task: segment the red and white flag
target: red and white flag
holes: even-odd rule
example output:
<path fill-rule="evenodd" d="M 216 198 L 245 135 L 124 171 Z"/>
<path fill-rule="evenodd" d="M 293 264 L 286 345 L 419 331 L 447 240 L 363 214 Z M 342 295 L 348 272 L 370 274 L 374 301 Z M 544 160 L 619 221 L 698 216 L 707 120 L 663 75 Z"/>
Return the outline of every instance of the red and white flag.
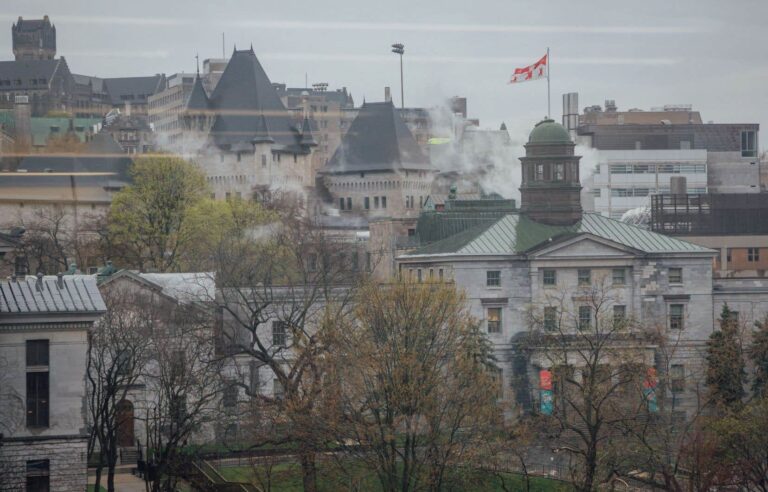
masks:
<path fill-rule="evenodd" d="M 543 57 L 533 64 L 522 68 L 516 68 L 509 82 L 511 84 L 524 82 L 548 77 L 548 54 L 545 54 Z"/>

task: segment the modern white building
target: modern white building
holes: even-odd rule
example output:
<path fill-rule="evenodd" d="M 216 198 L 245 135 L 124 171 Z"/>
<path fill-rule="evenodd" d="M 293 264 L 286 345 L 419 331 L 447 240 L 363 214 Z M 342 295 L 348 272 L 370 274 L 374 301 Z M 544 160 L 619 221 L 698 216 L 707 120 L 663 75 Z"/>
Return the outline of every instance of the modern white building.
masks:
<path fill-rule="evenodd" d="M 0 280 L 0 491 L 65 491 L 80 492 L 86 490 L 87 471 L 86 380 L 86 364 L 89 330 L 106 309 L 92 276 L 41 276 Z"/>
<path fill-rule="evenodd" d="M 673 175 L 686 177 L 689 195 L 707 193 L 707 151 L 702 149 L 655 150 L 602 150 L 597 153 L 598 162 L 591 178 L 591 191 L 594 198 L 594 212 L 618 220 L 629 210 L 641 207 L 650 207 L 650 195 L 670 192 L 670 179 Z"/>

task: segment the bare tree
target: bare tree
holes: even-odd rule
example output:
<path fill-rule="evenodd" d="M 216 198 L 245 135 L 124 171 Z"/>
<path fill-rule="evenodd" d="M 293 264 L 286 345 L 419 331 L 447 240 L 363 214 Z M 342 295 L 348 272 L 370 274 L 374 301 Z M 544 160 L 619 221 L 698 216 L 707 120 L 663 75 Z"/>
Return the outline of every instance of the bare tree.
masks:
<path fill-rule="evenodd" d="M 99 321 L 90 335 L 87 356 L 87 386 L 89 422 L 91 428 L 88 445 L 88 457 L 98 448 L 98 462 L 96 472 L 96 489 L 100 485 L 103 467 L 108 467 L 107 486 L 109 492 L 115 491 L 114 478 L 119 448 L 119 429 L 126 424 L 120 406 L 133 386 L 140 378 L 145 368 L 150 342 L 151 328 L 146 317 L 141 314 L 145 307 L 146 299 L 125 289 L 114 289 L 106 292 L 104 296 L 108 311 Z"/>
<path fill-rule="evenodd" d="M 349 303 L 362 272 L 360 256 L 354 243 L 327 236 L 310 221 L 289 216 L 283 218 L 283 224 L 260 229 L 260 234 L 232 234 L 216 251 L 217 278 L 221 293 L 215 301 L 223 318 L 223 351 L 240 371 L 250 371 L 250 377 L 241 377 L 235 382 L 249 399 L 246 411 L 260 414 L 265 427 L 277 426 L 279 433 L 268 433 L 252 427 L 248 433 L 254 446 L 293 443 L 297 446 L 305 490 L 314 491 L 317 487 L 316 453 L 328 445 L 324 429 L 334 405 L 326 404 L 325 357 L 331 349 L 326 328 L 344 318 L 349 311 Z M 256 383 L 264 379 L 271 388 Z"/>
<path fill-rule="evenodd" d="M 653 365 L 653 346 L 647 336 L 623 310 L 614 310 L 613 305 L 624 305 L 620 298 L 603 279 L 589 286 L 580 288 L 575 292 L 557 292 L 549 295 L 545 306 L 531 310 L 530 317 L 531 331 L 524 345 L 535 365 L 551 374 L 554 398 L 551 418 L 556 430 L 555 450 L 568 453 L 578 465 L 572 468 L 572 479 L 578 490 L 591 492 L 601 483 L 609 482 L 616 474 L 620 463 L 622 424 L 642 418 L 644 403 L 641 385 L 645 377 L 647 368 Z"/>
<path fill-rule="evenodd" d="M 222 362 L 217 356 L 215 345 L 213 313 L 207 307 L 194 304 L 179 304 L 170 308 L 163 304 L 155 304 L 151 310 L 153 330 L 151 355 L 144 375 L 148 396 L 145 406 L 144 424 L 146 428 L 148 456 L 151 472 L 148 476 L 148 487 L 154 492 L 174 490 L 190 458 L 184 454 L 184 448 L 194 436 L 199 439 L 213 439 L 212 427 L 219 417 L 218 404 L 222 388 L 221 374 Z"/>

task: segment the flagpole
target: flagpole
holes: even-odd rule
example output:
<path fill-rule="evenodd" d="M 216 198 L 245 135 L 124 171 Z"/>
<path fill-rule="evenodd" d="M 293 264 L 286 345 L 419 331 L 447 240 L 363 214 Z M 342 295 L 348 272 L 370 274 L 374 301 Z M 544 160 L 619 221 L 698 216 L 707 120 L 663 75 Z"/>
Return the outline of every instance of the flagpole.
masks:
<path fill-rule="evenodd" d="M 551 66 L 550 51 L 549 47 L 547 47 L 547 92 L 548 114 L 548 118 L 551 118 L 551 109 L 550 88 L 550 70 Z"/>

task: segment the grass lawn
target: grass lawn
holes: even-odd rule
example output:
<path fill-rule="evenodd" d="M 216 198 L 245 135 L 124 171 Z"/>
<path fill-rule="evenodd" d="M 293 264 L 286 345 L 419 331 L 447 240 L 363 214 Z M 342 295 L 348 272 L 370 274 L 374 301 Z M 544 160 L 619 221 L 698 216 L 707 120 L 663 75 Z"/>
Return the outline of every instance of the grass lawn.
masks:
<path fill-rule="evenodd" d="M 96 492 L 95 490 L 95 486 L 94 484 L 90 484 L 88 485 L 87 486 L 87 492 Z M 100 486 L 98 492 L 106 492 L 106 489 L 102 486 Z"/>
<path fill-rule="evenodd" d="M 359 466 L 347 466 L 345 471 L 333 463 L 320 463 L 318 473 L 318 487 L 321 492 L 329 492 L 341 490 L 368 490 L 374 492 L 381 490 L 376 477 Z M 303 490 L 300 467 L 295 464 L 280 464 L 274 466 L 272 470 L 272 492 L 299 492 Z M 445 489 L 466 492 L 499 492 L 503 491 L 501 479 L 483 472 L 477 472 L 466 478 L 460 486 Z M 255 477 L 253 468 L 246 466 L 238 467 L 223 467 L 218 470 L 227 480 L 239 482 L 249 482 L 259 486 L 259 482 Z M 573 489 L 568 484 L 539 477 L 531 477 L 531 492 L 569 492 Z M 504 482 L 508 490 L 525 490 L 523 476 L 505 473 Z M 265 467 L 261 465 L 259 471 L 263 480 Z"/>

